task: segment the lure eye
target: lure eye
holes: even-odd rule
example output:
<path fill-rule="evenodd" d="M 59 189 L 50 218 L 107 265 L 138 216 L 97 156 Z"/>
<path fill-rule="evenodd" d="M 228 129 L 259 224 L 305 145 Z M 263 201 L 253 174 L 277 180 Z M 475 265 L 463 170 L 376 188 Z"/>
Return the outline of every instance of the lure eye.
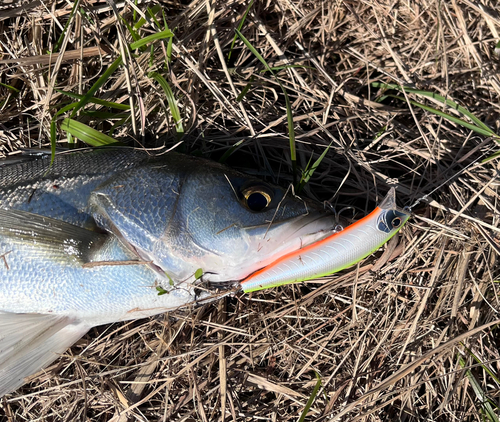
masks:
<path fill-rule="evenodd" d="M 250 211 L 258 212 L 262 211 L 268 207 L 272 200 L 271 193 L 266 187 L 254 186 L 246 189 L 242 191 L 243 196 L 245 204 Z"/>
<path fill-rule="evenodd" d="M 393 228 L 397 228 L 401 225 L 402 221 L 401 218 L 397 217 L 393 219 L 391 223 L 392 223 Z"/>
<path fill-rule="evenodd" d="M 387 233 L 391 233 L 392 230 L 396 230 L 400 228 L 404 221 L 403 217 L 406 215 L 396 210 L 387 210 L 381 214 L 378 218 L 377 223 L 377 228 L 381 231 Z"/>

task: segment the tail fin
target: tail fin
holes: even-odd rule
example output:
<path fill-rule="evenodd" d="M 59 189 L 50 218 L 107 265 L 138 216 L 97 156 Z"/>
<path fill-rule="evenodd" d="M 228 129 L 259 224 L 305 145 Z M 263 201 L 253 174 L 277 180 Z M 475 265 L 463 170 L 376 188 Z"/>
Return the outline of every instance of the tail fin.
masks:
<path fill-rule="evenodd" d="M 0 397 L 15 390 L 24 384 L 26 378 L 54 361 L 67 349 L 86 333 L 90 327 L 82 324 L 68 317 L 42 314 L 21 314 L 5 312 L 0 312 Z"/>

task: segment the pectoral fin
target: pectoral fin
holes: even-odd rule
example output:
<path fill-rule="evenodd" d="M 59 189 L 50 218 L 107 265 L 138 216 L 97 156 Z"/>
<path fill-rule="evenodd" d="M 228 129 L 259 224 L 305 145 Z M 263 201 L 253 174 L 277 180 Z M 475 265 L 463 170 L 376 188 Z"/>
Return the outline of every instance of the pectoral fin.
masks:
<path fill-rule="evenodd" d="M 30 246 L 34 255 L 41 255 L 48 259 L 63 258 L 61 259 L 73 258 L 82 263 L 88 262 L 95 248 L 101 246 L 108 236 L 98 233 L 55 219 L 19 210 L 6 210 L 0 209 L 0 237 L 5 239 L 12 245 Z"/>
<path fill-rule="evenodd" d="M 42 314 L 21 314 L 0 312 L 0 397 L 13 391 L 25 383 L 26 378 L 50 364 L 87 332 L 90 327 L 68 317 Z"/>

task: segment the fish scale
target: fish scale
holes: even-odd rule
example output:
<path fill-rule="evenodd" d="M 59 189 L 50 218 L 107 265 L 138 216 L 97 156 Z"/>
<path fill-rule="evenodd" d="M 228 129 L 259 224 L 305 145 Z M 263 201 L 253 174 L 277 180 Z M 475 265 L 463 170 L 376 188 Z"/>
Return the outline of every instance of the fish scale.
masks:
<path fill-rule="evenodd" d="M 146 265 L 115 266 L 111 265 L 99 265 L 93 268 L 82 268 L 82 261 L 76 260 L 60 259 L 48 249 L 40 253 L 40 246 L 25 242 L 16 244 L 12 242 L 8 245 L 10 252 L 6 257 L 7 265 L 0 265 L 0 301 L 3 312 L 14 312 L 71 315 L 89 326 L 141 317 L 141 310 L 154 308 L 173 309 L 195 300 L 195 294 L 186 289 L 172 288 L 167 279 Z M 107 237 L 105 242 L 87 262 L 138 260 L 116 237 Z M 160 285 L 170 293 L 160 296 L 154 287 Z M 58 274 L 58 284 L 54 285 L 53 274 Z M 6 242 L 0 242 L 0 248 L 5 250 Z M 135 313 L 128 311 L 136 309 Z M 20 273 L 25 274 L 21 279 Z"/>
<path fill-rule="evenodd" d="M 0 166 L 0 207 L 8 209 L 13 208 L 35 213 L 85 227 L 91 226 L 92 218 L 89 212 L 88 200 L 91 192 L 98 186 L 117 172 L 126 170 L 147 162 L 151 156 L 144 151 L 126 148 L 117 150 L 86 150 L 60 154 L 51 167 L 49 154 L 33 157 L 25 157 L 23 162 Z"/>

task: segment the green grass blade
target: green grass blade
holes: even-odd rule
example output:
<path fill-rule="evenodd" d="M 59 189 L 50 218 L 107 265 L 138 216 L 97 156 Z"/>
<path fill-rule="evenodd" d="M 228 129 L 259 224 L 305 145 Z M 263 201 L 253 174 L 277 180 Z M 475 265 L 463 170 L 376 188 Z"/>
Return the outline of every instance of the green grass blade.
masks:
<path fill-rule="evenodd" d="M 50 128 L 51 155 L 51 166 L 55 158 L 56 146 L 57 138 L 56 140 L 57 134 L 57 130 L 56 123 L 57 117 L 66 112 L 72 109 L 78 105 L 78 102 L 72 103 L 65 106 L 57 112 L 56 112 L 51 121 Z"/>
<path fill-rule="evenodd" d="M 147 14 L 151 17 L 153 17 L 162 9 L 160 5 L 156 5 L 151 8 L 147 7 Z M 133 28 L 136 30 L 140 29 L 147 21 L 146 19 L 141 17 L 136 23 Z"/>
<path fill-rule="evenodd" d="M 165 93 L 173 119 L 174 119 L 175 125 L 176 130 L 178 137 L 182 137 L 184 133 L 183 125 L 182 124 L 182 120 L 178 106 L 174 95 L 168 83 L 163 76 L 156 72 L 151 72 L 147 75 L 156 81 L 161 86 Z"/>
<path fill-rule="evenodd" d="M 75 146 L 75 138 L 69 133 L 67 133 L 67 139 L 68 147 L 69 149 L 73 149 Z"/>
<path fill-rule="evenodd" d="M 100 105 L 111 108 L 113 108 L 121 110 L 129 110 L 131 106 L 124 104 L 117 103 L 115 102 L 106 101 L 95 97 L 91 97 L 88 103 L 92 103 Z M 84 96 L 55 88 L 56 91 L 69 97 L 72 98 L 76 99 L 81 100 Z"/>
<path fill-rule="evenodd" d="M 4 87 L 13 92 L 8 94 L 6 99 L 4 98 L 0 99 L 0 109 L 4 107 L 8 102 L 14 98 L 19 94 L 20 90 L 10 85 L 6 84 L 0 82 L 0 87 Z"/>
<path fill-rule="evenodd" d="M 171 63 L 172 59 L 173 38 L 170 38 L 167 43 L 167 47 L 166 51 L 167 57 L 167 62 L 170 63 Z"/>
<path fill-rule="evenodd" d="M 499 419 L 492 406 L 492 404 L 482 389 L 479 383 L 470 370 L 466 370 L 465 373 L 476 396 L 479 401 L 479 405 L 489 421 L 492 422 L 499 422 Z M 467 367 L 464 359 L 458 354 L 459 365 L 463 368 Z"/>
<path fill-rule="evenodd" d="M 486 158 L 481 161 L 483 163 L 485 163 L 494 159 L 495 159 L 500 156 L 500 151 L 496 153 L 495 153 L 490 156 Z"/>
<path fill-rule="evenodd" d="M 119 67 L 122 62 L 122 58 L 118 57 L 99 78 L 78 103 L 71 114 L 70 118 L 74 117 L 78 111 L 83 107 L 89 102 L 90 102 L 94 95 L 106 82 L 115 71 Z"/>
<path fill-rule="evenodd" d="M 63 121 L 61 125 L 61 129 L 67 132 L 91 146 L 97 147 L 98 146 L 115 145 L 120 144 L 115 139 L 96 130 L 78 121 L 66 118 Z"/>
<path fill-rule="evenodd" d="M 87 104 L 97 91 L 109 78 L 119 66 L 122 62 L 122 58 L 120 57 L 114 61 L 96 82 L 90 89 L 83 97 L 73 111 L 70 118 L 73 118 L 79 110 Z M 146 37 L 136 42 L 130 43 L 130 49 L 134 50 L 139 48 L 147 44 L 156 40 L 161 39 L 172 37 L 173 33 L 169 30 L 164 30 L 166 31 L 159 32 Z"/>
<path fill-rule="evenodd" d="M 147 36 L 138 41 L 134 42 L 130 44 L 130 49 L 133 50 L 140 49 L 141 47 L 146 45 L 157 40 L 159 40 L 173 37 L 173 33 L 168 29 L 165 30 L 148 36 Z"/>
<path fill-rule="evenodd" d="M 408 100 L 411 104 L 424 110 L 431 112 L 459 125 L 467 128 L 483 135 L 488 136 L 494 137 L 498 142 L 500 139 L 491 129 L 484 129 L 483 127 L 479 127 L 464 120 L 443 112 L 434 108 L 417 102 L 412 100 Z M 398 96 L 391 96 L 391 97 L 406 101 L 406 99 L 402 97 Z"/>
<path fill-rule="evenodd" d="M 100 111 L 85 111 L 84 114 L 91 117 L 95 119 L 104 119 L 102 120 L 111 119 L 121 119 L 126 118 L 130 115 L 127 113 L 119 113 Z"/>
<path fill-rule="evenodd" d="M 139 41 L 141 38 L 137 31 L 130 25 L 124 17 L 120 15 L 120 17 L 123 23 L 124 23 L 135 42 Z M 134 10 L 135 12 L 135 9 Z"/>
<path fill-rule="evenodd" d="M 246 139 L 241 139 L 230 147 L 223 155 L 219 160 L 219 163 L 224 164 L 227 160 L 239 146 L 241 146 L 245 140 Z"/>
<path fill-rule="evenodd" d="M 251 0 L 238 26 L 237 31 L 241 31 L 247 16 L 253 4 L 253 0 Z M 227 62 L 229 62 L 231 57 L 234 46 L 238 36 L 237 33 L 234 37 L 230 47 L 230 50 L 228 55 Z"/>
<path fill-rule="evenodd" d="M 500 387 L 500 379 L 485 365 L 483 363 L 471 350 L 462 343 L 461 344 L 467 352 L 476 362 L 480 364 L 481 368 L 487 372 L 495 381 Z"/>
<path fill-rule="evenodd" d="M 74 14 L 75 14 L 76 9 L 80 2 L 79 1 L 75 1 L 73 5 L 72 9 L 64 27 L 57 41 L 54 46 L 53 50 L 51 51 L 54 53 L 58 52 L 61 45 L 66 35 L 67 30 Z"/>
<path fill-rule="evenodd" d="M 373 82 L 371 86 L 378 88 L 392 89 L 416 94 L 428 97 L 436 100 L 456 110 L 469 118 L 479 127 L 485 130 L 492 132 L 492 129 L 485 124 L 472 113 L 465 108 L 459 105 L 453 101 L 433 92 L 424 91 L 408 87 L 402 87 L 396 84 L 385 84 L 377 82 Z"/>
<path fill-rule="evenodd" d="M 149 15 L 155 24 L 157 28 L 162 28 L 159 21 L 154 14 Z M 164 21 L 164 29 L 169 29 L 165 18 Z M 162 17 L 164 17 L 164 14 L 163 9 L 161 9 L 162 13 Z"/>
<path fill-rule="evenodd" d="M 94 26 L 96 23 L 94 19 L 93 18 L 92 14 L 87 14 L 84 8 L 80 7 L 79 10 L 79 12 L 83 20 L 85 20 L 92 26 Z"/>
<path fill-rule="evenodd" d="M 374 137 L 374 140 L 376 140 L 381 136 L 387 131 L 387 126 L 383 126 L 377 133 Z"/>
<path fill-rule="evenodd" d="M 243 99 L 247 94 L 251 88 L 254 78 L 255 77 L 251 76 L 250 80 L 243 89 L 236 99 L 237 102 L 239 102 L 243 100 Z"/>
<path fill-rule="evenodd" d="M 166 294 L 170 293 L 164 289 L 160 286 L 157 286 L 156 289 L 158 292 L 158 296 L 161 296 L 165 294 Z"/>
<path fill-rule="evenodd" d="M 89 90 L 82 98 L 71 114 L 70 118 L 73 118 L 79 110 L 85 106 L 89 102 L 90 102 L 97 90 L 103 86 L 104 84 L 116 70 L 122 62 L 122 58 L 118 57 L 108 68 Z M 165 38 L 169 38 L 173 36 L 173 33 L 169 30 L 164 30 L 166 31 L 159 32 L 146 37 L 134 43 L 130 44 L 130 49 L 134 50 L 138 49 L 147 44 L 156 40 Z"/>
<path fill-rule="evenodd" d="M 50 126 L 51 146 L 51 158 L 50 167 L 51 167 L 55 159 L 56 147 L 56 140 L 57 130 L 56 126 L 55 119 L 53 119 Z"/>
<path fill-rule="evenodd" d="M 316 378 L 317 378 L 317 382 L 310 397 L 307 402 L 305 407 L 301 415 L 298 420 L 298 422 L 304 422 L 305 419 L 317 395 L 322 384 L 321 379 L 318 373 L 315 372 Z"/>
<path fill-rule="evenodd" d="M 15 93 L 19 93 L 20 91 L 20 90 L 10 85 L 3 83 L 0 82 L 0 86 L 2 86 L 6 88 L 15 92 Z"/>
<path fill-rule="evenodd" d="M 297 192 L 299 193 L 308 182 L 326 155 L 330 148 L 332 144 L 331 142 L 327 148 L 325 148 L 325 149 L 318 159 L 314 162 L 312 166 L 308 165 L 304 171 L 300 181 L 297 187 Z"/>
<path fill-rule="evenodd" d="M 236 29 L 235 31 L 238 36 L 249 49 L 259 60 L 264 66 L 273 76 L 281 88 L 285 98 L 287 117 L 288 128 L 290 144 L 290 154 L 292 163 L 293 175 L 293 180 L 295 185 L 296 177 L 296 155 L 295 134 L 293 124 L 293 117 L 291 108 L 291 104 L 286 90 L 274 73 L 270 67 L 264 59 L 247 39 L 243 35 L 240 31 Z"/>
<path fill-rule="evenodd" d="M 453 101 L 431 92 L 418 90 L 413 88 L 406 87 L 402 87 L 396 84 L 387 84 L 375 82 L 371 85 L 376 88 L 389 89 L 397 90 L 424 96 L 438 101 L 445 105 L 454 109 L 463 115 L 469 118 L 473 123 L 464 120 L 426 105 L 417 102 L 409 99 L 410 103 L 415 106 L 439 116 L 482 135 L 493 138 L 498 143 L 500 143 L 500 136 L 495 133 L 490 127 L 485 124 L 471 112 Z M 500 153 L 496 153 L 481 161 L 484 163 L 492 160 L 500 156 Z M 399 99 L 406 102 L 406 98 L 394 95 L 385 95 L 384 97 L 390 97 Z"/>
<path fill-rule="evenodd" d="M 150 46 L 149 63 L 149 68 L 155 67 L 154 66 L 155 55 L 154 52 L 154 46 L 152 45 Z M 172 38 L 168 39 L 171 40 L 171 39 Z"/>
<path fill-rule="evenodd" d="M 79 103 L 80 102 L 73 102 L 75 103 L 71 103 L 65 106 L 55 113 L 54 118 L 52 119 L 54 119 L 64 113 L 76 107 Z"/>

